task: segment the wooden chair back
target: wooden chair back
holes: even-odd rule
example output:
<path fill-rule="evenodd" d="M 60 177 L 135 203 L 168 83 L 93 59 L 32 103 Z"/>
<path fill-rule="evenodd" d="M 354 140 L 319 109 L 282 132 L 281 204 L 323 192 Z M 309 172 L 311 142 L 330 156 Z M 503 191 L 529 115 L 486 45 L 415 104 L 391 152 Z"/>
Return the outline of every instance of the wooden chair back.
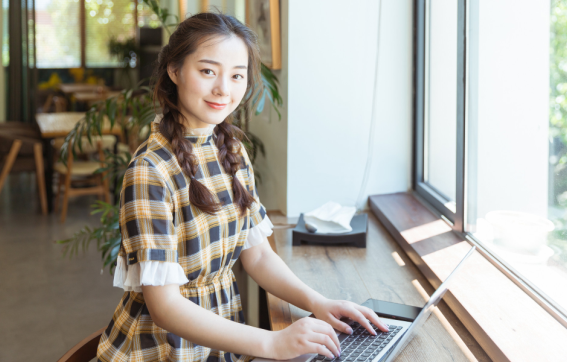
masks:
<path fill-rule="evenodd" d="M 105 331 L 106 327 L 104 327 L 87 337 L 77 344 L 62 356 L 57 362 L 88 362 L 96 357 L 98 345 L 102 334 Z"/>
<path fill-rule="evenodd" d="M 45 186 L 42 141 L 37 129 L 32 125 L 28 125 L 18 122 L 7 122 L 0 125 L 0 191 L 1 191 L 8 174 L 17 172 L 28 171 L 35 171 L 36 175 L 42 213 L 47 215 L 47 199 Z"/>
<path fill-rule="evenodd" d="M 57 206 L 59 202 L 62 187 L 64 186 L 64 190 L 61 215 L 61 222 L 64 223 L 67 215 L 68 201 L 69 197 L 76 196 L 93 194 L 103 196 L 105 202 L 110 203 L 109 183 L 105 173 L 92 176 L 99 179 L 100 184 L 96 186 L 77 188 L 72 187 L 71 182 L 73 174 L 73 169 L 75 162 L 72 150 L 74 146 L 71 140 L 69 144 L 69 150 L 67 154 L 67 161 L 65 171 L 61 166 L 60 171 L 58 189 L 55 200 L 55 211 L 57 211 Z M 93 140 L 99 157 L 100 167 L 104 166 L 105 157 L 103 149 L 106 135 Z M 83 144 L 83 151 L 86 149 L 93 152 L 93 145 L 89 145 L 88 141 L 84 140 L 86 144 Z M 83 163 L 83 165 L 86 163 L 91 164 L 94 162 L 88 161 Z M 111 135 L 110 139 L 114 142 L 116 141 Z M 58 169 L 58 165 L 55 165 L 56 169 Z M 106 148 L 109 148 L 109 143 Z"/>

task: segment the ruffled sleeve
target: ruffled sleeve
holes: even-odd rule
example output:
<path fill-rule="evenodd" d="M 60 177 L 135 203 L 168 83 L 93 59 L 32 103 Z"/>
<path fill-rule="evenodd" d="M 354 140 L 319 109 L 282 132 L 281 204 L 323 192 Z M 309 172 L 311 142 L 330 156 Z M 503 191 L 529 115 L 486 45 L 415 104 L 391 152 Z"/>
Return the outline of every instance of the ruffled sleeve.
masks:
<path fill-rule="evenodd" d="M 247 239 L 242 249 L 245 250 L 253 246 L 258 245 L 267 240 L 267 237 L 273 233 L 273 225 L 271 221 L 267 215 L 265 215 L 264 219 L 257 225 L 251 228 L 247 237 Z"/>
<path fill-rule="evenodd" d="M 118 257 L 114 275 L 114 279 L 113 286 L 122 288 L 126 291 L 142 292 L 142 285 L 162 286 L 172 284 L 182 285 L 189 282 L 188 278 L 186 277 L 182 268 L 178 263 L 174 263 L 154 261 L 143 261 L 130 265 L 126 265 L 123 257 Z"/>

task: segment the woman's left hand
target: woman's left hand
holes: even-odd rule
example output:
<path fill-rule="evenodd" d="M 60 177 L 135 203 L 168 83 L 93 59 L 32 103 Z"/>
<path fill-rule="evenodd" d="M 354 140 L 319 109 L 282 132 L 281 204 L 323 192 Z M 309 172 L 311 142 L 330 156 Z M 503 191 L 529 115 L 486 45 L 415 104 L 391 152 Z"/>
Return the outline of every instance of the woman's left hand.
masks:
<path fill-rule="evenodd" d="M 352 334 L 352 328 L 347 324 L 340 320 L 343 317 L 347 317 L 359 323 L 372 334 L 377 335 L 370 323 L 371 322 L 384 332 L 388 331 L 387 325 L 383 322 L 380 319 L 372 309 L 357 304 L 349 301 L 339 300 L 324 299 L 314 304 L 312 308 L 312 312 L 316 318 L 324 321 L 330 324 L 334 329 L 348 334 Z"/>

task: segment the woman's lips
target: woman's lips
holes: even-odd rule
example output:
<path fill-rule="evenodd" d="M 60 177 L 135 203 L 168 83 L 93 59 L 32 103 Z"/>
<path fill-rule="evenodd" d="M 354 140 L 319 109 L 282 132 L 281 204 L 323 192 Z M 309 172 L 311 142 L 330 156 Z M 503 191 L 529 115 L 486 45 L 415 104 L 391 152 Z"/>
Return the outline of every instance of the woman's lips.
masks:
<path fill-rule="evenodd" d="M 216 103 L 205 101 L 210 107 L 214 109 L 221 110 L 225 108 L 227 104 L 222 104 Z"/>

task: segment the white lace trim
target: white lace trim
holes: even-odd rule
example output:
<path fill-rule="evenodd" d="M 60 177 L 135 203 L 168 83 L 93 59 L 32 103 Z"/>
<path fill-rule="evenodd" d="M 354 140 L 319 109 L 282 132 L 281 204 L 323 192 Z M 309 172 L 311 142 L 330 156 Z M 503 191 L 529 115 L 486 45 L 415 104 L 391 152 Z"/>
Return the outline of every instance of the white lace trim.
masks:
<path fill-rule="evenodd" d="M 266 240 L 268 236 L 270 236 L 273 232 L 273 225 L 268 216 L 269 215 L 265 215 L 265 216 L 261 223 L 251 228 L 248 235 L 247 239 L 242 249 L 245 250 L 253 246 L 259 245 Z"/>
<path fill-rule="evenodd" d="M 142 285 L 162 286 L 172 284 L 182 285 L 190 282 L 185 275 L 182 267 L 177 263 L 171 262 L 149 261 L 142 261 L 132 265 L 127 266 L 123 257 L 118 257 L 114 275 L 114 279 L 113 286 L 122 288 L 126 291 L 142 292 Z"/>

